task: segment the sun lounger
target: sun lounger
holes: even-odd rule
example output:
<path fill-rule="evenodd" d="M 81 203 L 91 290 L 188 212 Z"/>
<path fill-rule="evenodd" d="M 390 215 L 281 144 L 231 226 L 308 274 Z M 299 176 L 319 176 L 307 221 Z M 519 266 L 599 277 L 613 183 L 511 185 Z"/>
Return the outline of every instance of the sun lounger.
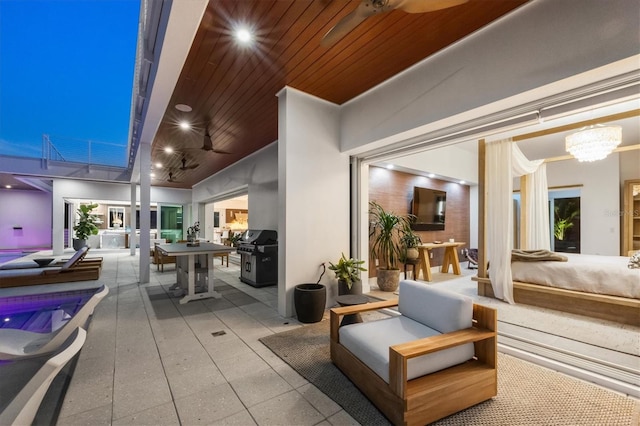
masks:
<path fill-rule="evenodd" d="M 77 281 L 95 280 L 99 279 L 100 271 L 100 265 L 90 264 L 83 264 L 82 261 L 90 248 L 84 247 L 79 250 L 66 262 L 60 266 L 37 268 L 13 269 L 4 269 L 0 270 L 0 288 L 70 282 Z"/>
<path fill-rule="evenodd" d="M 103 285 L 96 292 L 87 302 L 69 321 L 56 331 L 49 333 L 37 333 L 24 330 L 5 328 L 0 329 L 0 360 L 7 360 L 37 356 L 56 351 L 78 327 L 85 327 L 89 317 L 93 312 L 97 304 L 109 293 L 109 288 Z"/>
<path fill-rule="evenodd" d="M 76 328 L 59 352 L 45 361 L 31 360 L 23 360 L 0 365 L 0 376 L 2 380 L 2 392 L 0 392 L 0 425 L 31 425 L 41 404 L 44 397 L 53 381 L 60 371 L 80 350 L 84 344 L 86 337 L 86 332 L 81 328 Z"/>

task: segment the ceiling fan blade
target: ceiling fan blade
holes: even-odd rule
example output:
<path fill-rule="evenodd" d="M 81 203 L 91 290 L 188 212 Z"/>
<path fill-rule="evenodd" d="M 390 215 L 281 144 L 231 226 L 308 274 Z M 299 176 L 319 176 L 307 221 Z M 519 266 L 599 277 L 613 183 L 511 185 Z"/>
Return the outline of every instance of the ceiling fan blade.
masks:
<path fill-rule="evenodd" d="M 218 154 L 231 154 L 231 152 L 215 149 L 212 148 L 208 150 L 208 152 L 212 152 Z"/>
<path fill-rule="evenodd" d="M 205 133 L 203 137 L 203 144 L 201 149 L 207 151 L 212 150 L 213 148 L 213 143 L 209 134 L 208 131 L 205 131 Z"/>
<path fill-rule="evenodd" d="M 385 1 L 381 0 L 363 0 L 356 9 L 343 18 L 331 29 L 325 34 L 321 42 L 321 46 L 328 47 L 335 43 L 341 39 L 354 29 L 367 18 L 376 14 L 380 14 L 394 9 Z"/>
<path fill-rule="evenodd" d="M 200 164 L 195 164 L 188 166 L 186 164 L 187 161 L 185 157 L 183 157 L 181 161 L 182 161 L 182 165 L 179 169 L 183 171 L 190 170 L 197 168 L 199 165 Z"/>
<path fill-rule="evenodd" d="M 390 7 L 401 10 L 408 13 L 425 13 L 444 9 L 459 5 L 468 2 L 468 0 L 390 0 Z"/>

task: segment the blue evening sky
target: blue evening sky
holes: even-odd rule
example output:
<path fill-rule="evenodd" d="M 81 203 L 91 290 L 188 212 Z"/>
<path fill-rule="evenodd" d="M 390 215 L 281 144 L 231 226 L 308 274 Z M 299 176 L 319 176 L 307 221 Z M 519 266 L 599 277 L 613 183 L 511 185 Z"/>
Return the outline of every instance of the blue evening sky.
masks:
<path fill-rule="evenodd" d="M 89 140 L 122 146 L 94 144 L 92 148 L 94 155 L 103 151 L 113 153 L 118 152 L 115 165 L 126 166 L 126 147 L 128 139 L 140 0 L 0 0 L 0 154 L 41 157 L 42 134 L 49 134 L 53 143 L 67 157 L 73 157 L 71 151 L 84 152 Z"/>

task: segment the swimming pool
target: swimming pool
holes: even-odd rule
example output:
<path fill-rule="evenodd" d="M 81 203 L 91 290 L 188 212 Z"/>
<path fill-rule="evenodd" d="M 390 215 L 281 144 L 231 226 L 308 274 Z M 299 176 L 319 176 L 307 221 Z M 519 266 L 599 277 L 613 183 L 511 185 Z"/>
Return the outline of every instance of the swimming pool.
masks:
<path fill-rule="evenodd" d="M 56 330 L 62 326 L 81 309 L 84 304 L 95 294 L 97 288 L 20 296 L 0 297 L 0 328 L 12 328 L 41 333 L 48 333 Z"/>
<path fill-rule="evenodd" d="M 12 260 L 14 260 L 25 256 L 26 254 L 21 251 L 0 251 L 0 265 L 1 265 Z"/>

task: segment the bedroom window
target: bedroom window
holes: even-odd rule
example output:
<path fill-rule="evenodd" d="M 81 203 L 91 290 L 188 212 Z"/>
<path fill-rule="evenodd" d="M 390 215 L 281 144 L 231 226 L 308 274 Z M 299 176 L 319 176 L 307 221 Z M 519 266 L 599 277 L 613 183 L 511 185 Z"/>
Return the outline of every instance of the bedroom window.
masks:
<path fill-rule="evenodd" d="M 549 191 L 549 210 L 550 236 L 551 250 L 557 252 L 580 253 L 580 188 L 564 188 Z M 513 195 L 513 205 L 514 219 L 513 224 L 514 248 L 520 248 L 520 194 L 517 190 Z"/>
<path fill-rule="evenodd" d="M 549 191 L 549 205 L 551 241 L 551 250 L 557 252 L 580 253 L 580 189 L 563 189 L 565 190 Z"/>

